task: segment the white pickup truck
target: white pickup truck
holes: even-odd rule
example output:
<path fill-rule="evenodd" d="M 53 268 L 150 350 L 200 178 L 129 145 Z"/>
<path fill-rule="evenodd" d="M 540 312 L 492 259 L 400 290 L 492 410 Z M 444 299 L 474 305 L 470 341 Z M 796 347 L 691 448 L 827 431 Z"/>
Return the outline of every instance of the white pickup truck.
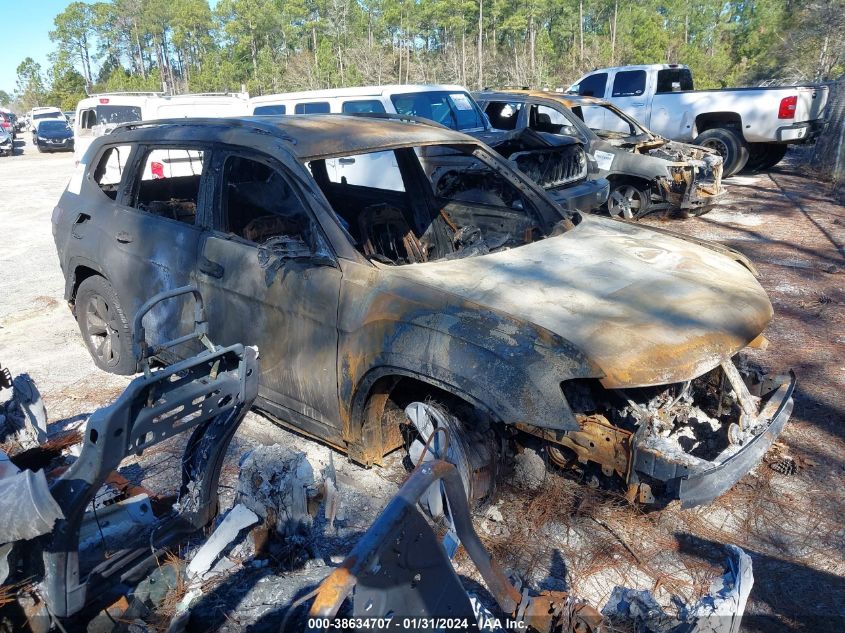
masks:
<path fill-rule="evenodd" d="M 692 75 L 688 67 L 674 64 L 652 64 L 598 69 L 583 76 L 567 90 L 571 93 L 607 99 L 656 133 L 674 140 L 694 143 L 715 149 L 724 157 L 724 176 L 729 176 L 743 169 L 760 170 L 773 166 L 783 158 L 789 143 L 802 143 L 815 139 L 823 125 L 822 114 L 828 98 L 828 86 L 810 84 L 797 86 L 740 88 L 713 90 L 694 90 Z M 602 125 L 593 125 L 588 121 L 588 126 L 602 129 Z"/>

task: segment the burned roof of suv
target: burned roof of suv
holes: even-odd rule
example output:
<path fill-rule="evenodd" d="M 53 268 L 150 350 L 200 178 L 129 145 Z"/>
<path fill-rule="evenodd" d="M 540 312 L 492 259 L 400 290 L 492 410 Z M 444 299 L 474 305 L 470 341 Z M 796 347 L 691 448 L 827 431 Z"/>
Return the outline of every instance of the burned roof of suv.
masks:
<path fill-rule="evenodd" d="M 116 127 L 112 134 L 138 129 L 158 130 L 164 134 L 168 128 L 181 128 L 190 127 L 225 130 L 237 127 L 277 136 L 281 139 L 288 141 L 290 151 L 302 161 L 413 146 L 454 143 L 458 144 L 479 143 L 475 139 L 435 123 L 399 115 L 375 116 L 356 116 L 332 114 L 316 115 L 294 115 L 206 118 L 167 119 L 130 123 Z"/>

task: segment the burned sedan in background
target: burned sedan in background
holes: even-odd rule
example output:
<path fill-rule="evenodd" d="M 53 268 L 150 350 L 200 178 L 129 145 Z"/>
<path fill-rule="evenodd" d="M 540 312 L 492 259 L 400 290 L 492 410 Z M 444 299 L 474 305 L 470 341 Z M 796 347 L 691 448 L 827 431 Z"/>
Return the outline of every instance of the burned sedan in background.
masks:
<path fill-rule="evenodd" d="M 548 92 L 510 90 L 497 92 L 479 92 L 474 95 L 496 128 L 506 130 L 528 129 L 547 134 L 573 136 L 581 140 L 598 165 L 598 175 L 606 178 L 612 183 L 606 207 L 611 215 L 634 219 L 656 210 L 671 210 L 696 215 L 704 214 L 726 194 L 722 180 L 722 158 L 714 151 L 698 146 L 668 140 L 652 133 L 635 120 L 611 104 L 601 99 Z"/>
<path fill-rule="evenodd" d="M 209 336 L 222 345 L 243 341 L 262 350 L 258 406 L 284 424 L 334 446 L 361 464 L 379 464 L 386 453 L 428 438 L 437 426 L 445 426 L 470 499 L 488 498 L 511 452 L 527 442 L 540 442 L 560 465 L 598 466 L 610 478 L 620 478 L 641 501 L 662 495 L 692 504 L 710 501 L 754 467 L 791 414 L 794 377 L 753 376 L 733 363 L 738 351 L 760 343 L 774 312 L 748 260 L 728 248 L 622 222 L 563 210 L 543 189 L 484 144 L 464 134 L 419 122 L 329 115 L 270 119 L 196 119 L 128 124 L 92 144 L 53 214 L 54 233 L 69 300 L 89 350 L 100 368 L 127 374 L 137 369 L 128 344 L 133 328 L 126 318 L 154 293 L 193 282 L 206 298 Z M 154 309 L 145 320 L 147 336 L 168 338 L 191 314 Z M 403 410 L 416 401 L 434 407 L 438 424 L 409 427 Z M 151 177 L 148 162 L 181 155 L 191 158 L 166 178 Z M 337 174 L 343 162 L 358 165 L 365 182 Z"/>

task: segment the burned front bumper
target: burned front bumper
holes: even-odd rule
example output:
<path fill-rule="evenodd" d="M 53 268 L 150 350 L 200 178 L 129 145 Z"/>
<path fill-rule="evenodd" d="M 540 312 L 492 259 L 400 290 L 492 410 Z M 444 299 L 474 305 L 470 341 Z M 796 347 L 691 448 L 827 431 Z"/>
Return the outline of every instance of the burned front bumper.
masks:
<path fill-rule="evenodd" d="M 665 485 L 664 497 L 680 499 L 684 508 L 708 504 L 724 493 L 760 462 L 763 456 L 781 433 L 793 410 L 793 394 L 796 382 L 795 374 L 791 371 L 788 376 L 780 379 L 769 379 L 769 384 L 774 387 L 768 399 L 761 408 L 756 423 L 755 435 L 740 446 L 732 446 L 711 461 L 693 458 L 677 451 L 668 451 L 638 433 L 633 442 L 629 486 L 644 481 L 658 481 Z"/>
<path fill-rule="evenodd" d="M 676 166 L 670 167 L 670 177 L 657 179 L 658 190 L 663 202 L 663 206 L 688 211 L 694 211 L 699 214 L 720 202 L 727 193 L 721 182 L 722 167 L 720 162 L 717 166 L 708 165 L 704 166 L 692 165 Z"/>

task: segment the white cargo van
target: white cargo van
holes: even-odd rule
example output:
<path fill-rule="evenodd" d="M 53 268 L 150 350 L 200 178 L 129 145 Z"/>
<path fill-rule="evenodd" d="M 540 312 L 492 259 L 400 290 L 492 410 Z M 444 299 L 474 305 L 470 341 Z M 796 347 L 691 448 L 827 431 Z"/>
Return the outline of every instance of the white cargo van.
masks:
<path fill-rule="evenodd" d="M 75 146 L 75 157 L 77 161 L 82 157 L 93 139 L 103 135 L 119 124 L 124 123 L 157 119 L 193 117 L 243 116 L 249 114 L 248 95 L 240 93 L 202 94 L 192 94 L 168 96 L 158 93 L 105 93 L 90 96 L 80 101 L 76 109 L 76 116 L 74 124 Z"/>

